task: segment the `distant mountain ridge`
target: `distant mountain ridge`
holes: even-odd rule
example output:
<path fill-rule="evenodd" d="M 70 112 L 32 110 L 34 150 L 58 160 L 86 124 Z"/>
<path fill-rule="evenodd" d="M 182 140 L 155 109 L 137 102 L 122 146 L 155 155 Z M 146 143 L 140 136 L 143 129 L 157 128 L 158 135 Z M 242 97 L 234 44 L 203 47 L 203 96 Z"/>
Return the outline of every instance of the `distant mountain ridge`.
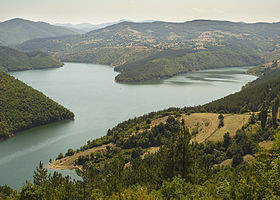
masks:
<path fill-rule="evenodd" d="M 9 20 L 0 23 L 0 45 L 5 46 L 10 46 L 19 44 L 25 41 L 37 38 L 56 37 L 66 35 L 73 35 L 78 33 L 64 27 L 55 26 L 44 22 L 36 22 L 28 20 L 17 18 L 14 19 Z"/>
<path fill-rule="evenodd" d="M 169 77 L 179 73 L 208 68 L 234 66 L 258 65 L 280 56 L 280 23 L 250 23 L 223 21 L 206 20 L 195 20 L 182 23 L 174 23 L 157 21 L 153 22 L 140 23 L 130 22 L 123 22 L 92 31 L 82 35 L 68 36 L 30 40 L 18 46 L 21 50 L 35 51 L 40 50 L 45 51 L 64 61 L 94 63 L 114 66 L 116 71 L 121 73 L 115 78 L 119 82 L 132 82 Z"/>
<path fill-rule="evenodd" d="M 53 25 L 65 27 L 72 30 L 77 31 L 82 34 L 95 30 L 103 28 L 116 24 L 127 21 L 131 21 L 129 20 L 120 20 L 118 21 L 105 23 L 97 24 L 96 25 L 88 23 L 72 24 L 62 24 L 58 23 Z"/>

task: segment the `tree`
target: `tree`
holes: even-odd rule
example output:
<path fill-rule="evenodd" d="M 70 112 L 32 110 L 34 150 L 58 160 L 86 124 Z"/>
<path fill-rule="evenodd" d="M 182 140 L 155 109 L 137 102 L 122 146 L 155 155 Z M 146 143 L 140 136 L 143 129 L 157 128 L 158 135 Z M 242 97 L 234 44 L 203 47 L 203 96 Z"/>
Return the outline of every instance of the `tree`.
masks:
<path fill-rule="evenodd" d="M 32 185 L 31 183 L 27 182 L 26 185 L 25 185 L 21 188 L 19 200 L 40 200 L 44 199 L 43 196 L 43 195 L 40 189 L 37 185 Z"/>
<path fill-rule="evenodd" d="M 226 150 L 232 143 L 232 137 L 231 139 L 230 135 L 228 131 L 227 134 L 226 132 L 223 138 L 224 140 L 223 145 Z"/>
<path fill-rule="evenodd" d="M 168 180 L 168 178 L 172 178 L 177 175 L 179 175 L 183 178 L 190 178 L 191 169 L 193 162 L 193 156 L 192 147 L 190 143 L 191 136 L 188 129 L 184 127 L 177 131 L 172 133 L 171 137 L 165 145 L 160 150 L 159 154 L 162 160 L 163 170 L 163 174 Z"/>
<path fill-rule="evenodd" d="M 238 154 L 233 155 L 232 162 L 232 167 L 235 167 L 240 164 L 243 163 L 243 158 L 241 154 L 240 153 L 236 153 Z"/>
<path fill-rule="evenodd" d="M 277 99 L 273 100 L 272 105 L 272 117 L 273 125 L 276 129 L 277 123 L 278 108 L 279 106 L 279 98 L 275 98 Z"/>
<path fill-rule="evenodd" d="M 66 152 L 65 156 L 70 156 L 75 154 L 75 151 L 74 150 L 70 148 L 69 150 L 68 148 L 67 154 Z"/>
<path fill-rule="evenodd" d="M 218 118 L 220 121 L 218 127 L 219 128 L 223 127 L 224 125 L 224 120 L 223 122 L 224 118 L 224 117 L 221 113 L 218 117 Z"/>
<path fill-rule="evenodd" d="M 189 184 L 183 179 L 179 176 L 175 176 L 170 183 L 170 181 L 164 181 L 161 187 L 160 192 L 164 200 L 165 199 L 187 199 L 186 196 L 190 191 Z"/>
<path fill-rule="evenodd" d="M 279 132 L 275 134 L 274 139 L 273 146 L 273 150 L 279 154 L 280 154 L 280 130 Z"/>
<path fill-rule="evenodd" d="M 56 159 L 57 160 L 58 160 L 63 158 L 63 154 L 61 153 L 59 153 Z"/>
<path fill-rule="evenodd" d="M 261 110 L 259 114 L 259 117 L 261 121 L 261 125 L 262 129 L 264 129 L 266 125 L 267 119 L 267 115 L 268 113 L 267 108 L 267 104 L 265 103 L 263 103 L 260 110 Z"/>
<path fill-rule="evenodd" d="M 250 116 L 249 123 L 251 124 L 255 124 L 256 122 L 256 118 L 254 113 Z"/>
<path fill-rule="evenodd" d="M 47 168 L 46 170 L 43 166 L 43 164 L 40 160 L 39 165 L 34 172 L 33 179 L 34 184 L 36 185 L 40 185 L 47 180 L 48 175 Z"/>
<path fill-rule="evenodd" d="M 189 178 L 189 174 L 191 170 L 191 165 L 193 164 L 192 155 L 192 151 L 190 143 L 191 136 L 188 129 L 184 127 L 178 132 L 177 140 L 176 143 L 177 141 L 175 152 L 175 157 L 177 172 L 175 173 L 182 176 L 182 178 Z"/>
<path fill-rule="evenodd" d="M 224 117 L 221 113 L 218 117 L 218 119 L 223 120 L 224 118 Z"/>

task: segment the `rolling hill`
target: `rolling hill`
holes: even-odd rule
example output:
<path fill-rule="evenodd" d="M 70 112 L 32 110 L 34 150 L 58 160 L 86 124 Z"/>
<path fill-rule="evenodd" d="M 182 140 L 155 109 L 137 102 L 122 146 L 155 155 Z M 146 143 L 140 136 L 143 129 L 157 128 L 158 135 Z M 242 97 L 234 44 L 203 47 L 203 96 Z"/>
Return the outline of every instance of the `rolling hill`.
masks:
<path fill-rule="evenodd" d="M 78 33 L 66 28 L 52 25 L 47 23 L 41 22 L 35 22 L 23 19 L 17 18 L 6 21 L 0 23 L 0 45 L 5 46 L 11 46 L 19 44 L 25 41 L 37 38 L 55 37 L 65 35 L 73 35 Z"/>
<path fill-rule="evenodd" d="M 16 50 L 8 47 L 4 47 L 0 46 L 0 71 L 15 71 L 22 70 L 37 69 L 50 68 L 54 68 L 63 66 L 63 63 L 45 53 L 39 52 L 27 52 L 27 53 Z"/>
<path fill-rule="evenodd" d="M 124 22 L 93 31 L 82 35 L 56 37 L 52 38 L 36 39 L 25 42 L 17 47 L 28 51 L 41 50 L 47 52 L 64 61 L 104 64 L 114 66 L 116 71 L 121 72 L 115 79 L 120 82 L 132 82 L 150 79 L 157 79 L 172 76 L 179 73 L 205 68 L 233 66 L 258 65 L 268 60 L 280 55 L 280 23 L 256 23 L 252 24 L 231 22 L 227 21 L 196 20 L 183 23 L 155 22 L 138 23 L 130 22 Z"/>

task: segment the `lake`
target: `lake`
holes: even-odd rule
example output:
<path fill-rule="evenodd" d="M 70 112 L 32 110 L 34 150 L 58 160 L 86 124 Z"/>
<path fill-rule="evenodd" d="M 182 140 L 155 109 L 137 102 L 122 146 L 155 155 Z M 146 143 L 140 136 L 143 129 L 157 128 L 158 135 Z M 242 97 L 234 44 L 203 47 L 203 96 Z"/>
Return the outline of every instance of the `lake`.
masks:
<path fill-rule="evenodd" d="M 114 78 L 117 74 L 111 67 L 107 66 L 91 64 L 69 63 L 65 63 L 64 67 L 55 69 L 34 70 L 9 73 L 15 77 L 43 93 L 75 113 L 75 120 L 55 123 L 21 132 L 14 137 L 0 143 L 0 185 L 6 184 L 18 190 L 26 180 L 32 181 L 33 172 L 41 159 L 46 166 L 50 158 L 55 159 L 60 152 L 64 153 L 70 148 L 76 149 L 83 145 L 89 140 L 105 135 L 108 129 L 113 127 L 122 121 L 151 112 L 171 107 L 180 107 L 203 104 L 222 97 L 240 90 L 242 86 L 251 81 L 256 80 L 255 76 L 244 74 L 249 67 L 227 68 L 204 70 L 183 74 L 164 80 L 149 81 L 139 84 L 120 84 L 115 82 Z M 74 171 L 63 171 L 63 174 L 69 174 L 72 178 L 77 178 Z"/>

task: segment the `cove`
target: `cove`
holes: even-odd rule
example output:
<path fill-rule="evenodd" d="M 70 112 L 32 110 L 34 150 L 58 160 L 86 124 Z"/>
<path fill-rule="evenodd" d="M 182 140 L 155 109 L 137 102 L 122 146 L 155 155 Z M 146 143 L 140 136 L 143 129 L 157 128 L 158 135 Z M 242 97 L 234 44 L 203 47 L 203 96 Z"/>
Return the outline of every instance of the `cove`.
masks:
<path fill-rule="evenodd" d="M 120 84 L 115 82 L 114 78 L 117 74 L 111 67 L 107 66 L 91 64 L 69 63 L 65 63 L 64 67 L 55 69 L 32 70 L 28 71 L 15 72 L 9 73 L 15 77 L 43 93 L 75 113 L 75 120 L 59 122 L 17 133 L 15 137 L 11 138 L 0 143 L 0 185 L 7 184 L 18 190 L 26 180 L 32 181 L 33 172 L 38 164 L 40 160 L 47 166 L 49 158 L 55 159 L 60 152 L 65 153 L 69 148 L 76 149 L 83 145 L 89 140 L 105 135 L 108 129 L 113 127 L 122 121 L 154 111 L 161 110 L 170 107 L 180 107 L 203 104 L 225 96 L 240 90 L 242 86 L 251 81 L 256 80 L 255 76 L 245 74 L 246 70 L 250 67 L 226 68 L 203 70 L 180 75 L 164 80 L 149 81 L 136 84 Z M 66 174 L 76 179 L 75 171 L 59 171 Z"/>

